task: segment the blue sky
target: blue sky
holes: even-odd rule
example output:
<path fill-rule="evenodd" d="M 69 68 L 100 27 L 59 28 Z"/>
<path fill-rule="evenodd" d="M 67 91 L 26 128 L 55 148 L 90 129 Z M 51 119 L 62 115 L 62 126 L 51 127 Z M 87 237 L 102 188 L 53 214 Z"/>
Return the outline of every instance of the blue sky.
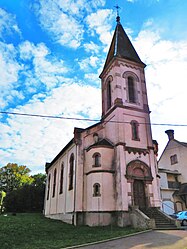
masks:
<path fill-rule="evenodd" d="M 102 70 L 115 27 L 116 11 L 114 7 L 117 3 L 120 7 L 121 22 L 132 42 L 142 61 L 147 64 L 146 71 L 146 76 L 149 104 L 151 111 L 151 120 L 153 124 L 187 124 L 186 106 L 187 74 L 187 1 L 181 0 L 120 0 L 116 1 L 102 0 L 89 1 L 83 0 L 0 0 L 0 112 L 8 112 L 94 119 L 99 120 L 101 115 L 101 98 L 99 74 Z M 0 166 L 5 166 L 9 161 L 28 166 L 33 173 L 44 172 L 44 166 L 46 161 L 50 162 L 72 137 L 74 127 L 89 127 L 93 122 L 74 120 L 41 118 L 24 116 L 0 114 Z M 167 129 L 175 129 L 175 139 L 187 142 L 187 127 L 163 125 L 152 125 L 153 138 L 159 142 L 160 154 L 167 142 L 167 137 L 164 132 Z"/>

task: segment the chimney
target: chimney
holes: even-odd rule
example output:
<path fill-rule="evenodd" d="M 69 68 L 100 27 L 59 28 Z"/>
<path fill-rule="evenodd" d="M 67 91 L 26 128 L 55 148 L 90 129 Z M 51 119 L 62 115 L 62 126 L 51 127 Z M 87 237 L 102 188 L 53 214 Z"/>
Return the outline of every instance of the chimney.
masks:
<path fill-rule="evenodd" d="M 173 139 L 174 139 L 174 130 L 166 130 L 165 132 L 168 136 L 169 141 Z"/>

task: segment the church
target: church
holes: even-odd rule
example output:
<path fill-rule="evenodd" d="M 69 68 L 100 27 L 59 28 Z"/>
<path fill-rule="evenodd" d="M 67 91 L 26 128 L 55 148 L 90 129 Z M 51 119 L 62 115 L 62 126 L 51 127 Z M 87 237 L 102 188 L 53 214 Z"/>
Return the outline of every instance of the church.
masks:
<path fill-rule="evenodd" d="M 101 121 L 85 129 L 79 128 L 74 128 L 74 135 L 72 139 L 59 153 L 50 163 L 46 163 L 47 178 L 44 211 L 45 216 L 54 219 L 58 219 L 71 224 L 76 225 L 103 226 L 111 224 L 115 224 L 119 226 L 125 226 L 132 225 L 131 216 L 131 212 L 135 206 L 140 210 L 150 207 L 160 207 L 161 203 L 160 196 L 158 170 L 156 155 L 157 155 L 157 143 L 152 138 L 150 119 L 150 112 L 148 104 L 145 75 L 144 69 L 146 66 L 141 60 L 123 28 L 118 14 L 116 21 L 116 26 L 111 43 L 103 69 L 100 75 L 102 96 L 102 112 Z"/>

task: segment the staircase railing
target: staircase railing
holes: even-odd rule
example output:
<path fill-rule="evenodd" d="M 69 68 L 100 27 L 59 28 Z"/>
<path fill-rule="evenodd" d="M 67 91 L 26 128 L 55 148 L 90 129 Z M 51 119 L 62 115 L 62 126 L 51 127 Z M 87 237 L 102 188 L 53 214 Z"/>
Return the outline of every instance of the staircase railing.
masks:
<path fill-rule="evenodd" d="M 174 212 L 175 214 L 176 210 L 167 204 L 165 203 L 161 200 L 156 200 L 158 201 L 154 201 L 155 207 L 158 206 L 160 206 L 162 211 L 165 213 L 164 210 L 166 209 L 163 207 L 168 207 L 166 208 L 170 209 L 170 212 L 171 210 L 173 214 Z"/>

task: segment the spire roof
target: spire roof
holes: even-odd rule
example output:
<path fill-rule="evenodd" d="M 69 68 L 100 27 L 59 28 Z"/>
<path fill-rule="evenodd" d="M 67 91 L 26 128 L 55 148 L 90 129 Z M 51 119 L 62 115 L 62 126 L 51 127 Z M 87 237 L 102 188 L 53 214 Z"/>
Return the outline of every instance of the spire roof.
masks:
<path fill-rule="evenodd" d="M 145 66 L 145 65 L 141 60 L 137 53 L 128 37 L 121 24 L 119 15 L 117 15 L 116 19 L 117 23 L 114 34 L 112 40 L 107 57 L 103 70 L 105 69 L 111 60 L 115 57 L 127 59 L 135 62 L 140 63 Z"/>

